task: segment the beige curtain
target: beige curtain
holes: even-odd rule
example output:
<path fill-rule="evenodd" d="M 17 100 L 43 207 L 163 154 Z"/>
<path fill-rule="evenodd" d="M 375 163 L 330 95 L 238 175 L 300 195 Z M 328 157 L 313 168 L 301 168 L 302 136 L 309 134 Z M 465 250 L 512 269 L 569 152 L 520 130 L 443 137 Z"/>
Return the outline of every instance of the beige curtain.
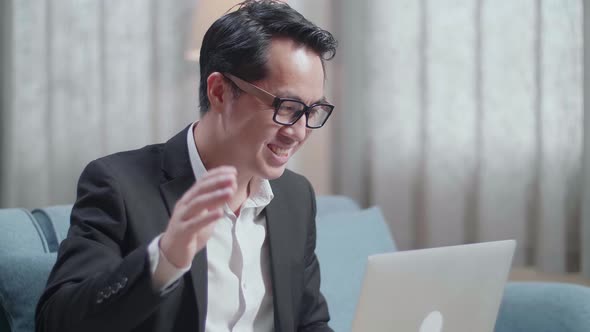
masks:
<path fill-rule="evenodd" d="M 584 36 L 583 40 L 584 44 L 584 100 L 584 129 L 584 152 L 582 178 L 581 182 L 583 187 L 582 214 L 581 250 L 582 252 L 582 274 L 590 279 L 590 136 L 587 129 L 590 128 L 590 116 L 586 116 L 590 113 L 590 103 L 587 98 L 590 96 L 590 6 L 584 4 L 584 25 Z"/>
<path fill-rule="evenodd" d="M 2 133 L 1 188 L 0 207 L 30 207 L 73 202 L 77 179 L 84 166 L 91 160 L 112 152 L 139 147 L 164 140 L 198 117 L 197 89 L 198 83 L 198 68 L 195 62 L 185 61 L 184 56 L 187 47 L 195 0 L 170 1 L 118 0 L 62 0 L 58 1 L 40 0 L 3 0 L 3 23 L 2 46 L 4 74 L 2 78 L 3 92 L 1 127 Z"/>
<path fill-rule="evenodd" d="M 558 272 L 578 269 L 580 264 L 581 182 L 583 118 L 582 65 L 582 1 L 544 0 L 515 1 L 477 0 L 430 1 L 398 0 L 362 2 L 351 0 L 337 3 L 341 61 L 339 66 L 341 97 L 339 124 L 335 134 L 335 156 L 336 190 L 367 204 L 377 204 L 384 210 L 397 243 L 403 249 L 427 247 L 514 238 L 519 244 L 515 260 L 516 265 L 535 265 L 543 270 Z"/>

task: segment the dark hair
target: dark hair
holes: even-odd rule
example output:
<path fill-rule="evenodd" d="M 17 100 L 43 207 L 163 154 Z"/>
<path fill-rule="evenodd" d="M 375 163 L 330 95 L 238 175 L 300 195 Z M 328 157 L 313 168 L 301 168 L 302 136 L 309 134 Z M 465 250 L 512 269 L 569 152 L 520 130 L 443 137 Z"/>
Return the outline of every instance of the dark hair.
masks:
<path fill-rule="evenodd" d="M 309 21 L 286 3 L 274 0 L 248 0 L 241 3 L 236 11 L 227 13 L 213 23 L 204 36 L 200 52 L 200 107 L 202 116 L 208 111 L 210 105 L 207 94 L 207 77 L 214 72 L 229 72 L 247 81 L 255 81 L 265 78 L 267 74 L 266 66 L 269 45 L 273 37 L 284 37 L 289 38 L 308 47 L 319 55 L 324 67 L 324 60 L 329 60 L 333 58 L 336 52 L 337 42 L 330 32 L 322 29 Z"/>

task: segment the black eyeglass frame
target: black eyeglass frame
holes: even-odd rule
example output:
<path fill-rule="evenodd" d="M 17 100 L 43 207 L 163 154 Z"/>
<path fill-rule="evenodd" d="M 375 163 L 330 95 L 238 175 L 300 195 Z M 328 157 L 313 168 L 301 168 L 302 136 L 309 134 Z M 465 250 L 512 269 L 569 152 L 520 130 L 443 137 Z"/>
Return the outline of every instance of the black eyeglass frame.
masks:
<path fill-rule="evenodd" d="M 299 100 L 290 98 L 284 98 L 278 97 L 267 91 L 255 85 L 237 77 L 229 73 L 223 73 L 223 75 L 237 86 L 241 90 L 258 98 L 262 101 L 273 107 L 274 109 L 273 121 L 278 124 L 285 126 L 293 126 L 305 113 L 306 127 L 312 129 L 318 129 L 324 126 L 335 107 L 334 105 L 326 103 L 315 103 L 309 106 Z M 284 101 L 295 102 L 303 105 L 303 110 L 297 112 L 301 113 L 290 123 L 284 123 L 277 120 L 277 115 L 281 105 Z M 329 107 L 329 111 L 323 122 L 318 126 L 309 126 L 309 114 L 311 109 L 317 106 Z"/>

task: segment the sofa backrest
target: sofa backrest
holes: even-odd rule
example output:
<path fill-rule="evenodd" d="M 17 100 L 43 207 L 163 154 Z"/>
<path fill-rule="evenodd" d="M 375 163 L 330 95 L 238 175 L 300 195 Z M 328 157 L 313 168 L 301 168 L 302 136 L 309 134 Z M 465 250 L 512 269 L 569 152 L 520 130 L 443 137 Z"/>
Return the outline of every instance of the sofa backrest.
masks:
<path fill-rule="evenodd" d="M 34 312 L 39 296 L 44 288 L 49 273 L 55 261 L 57 249 L 60 241 L 64 238 L 69 226 L 69 218 L 72 206 L 67 205 L 38 209 L 31 212 L 24 209 L 0 209 L 0 332 L 23 332 L 34 331 Z"/>
<path fill-rule="evenodd" d="M 322 289 L 327 299 L 333 319 L 332 324 L 336 331 L 349 330 L 359 292 L 367 255 L 394 250 L 395 246 L 389 235 L 389 231 L 378 208 L 362 210 L 356 202 L 345 196 L 317 196 L 317 238 L 318 246 L 316 250 L 322 269 Z M 29 270 L 31 274 L 25 284 L 29 285 L 29 290 L 39 293 L 43 289 L 49 272 L 47 268 L 53 264 L 59 244 L 67 235 L 72 204 L 36 209 L 31 212 L 23 209 L 0 209 L 0 254 L 4 252 L 17 257 L 23 265 L 29 262 L 36 265 L 32 270 L 22 266 L 11 273 L 21 273 Z M 14 307 L 16 303 L 8 303 L 0 298 L 0 332 L 8 331 L 17 332 L 32 330 L 34 310 L 40 294 L 28 294 L 21 300 L 29 303 L 19 303 L 20 308 L 26 308 L 29 321 L 18 323 L 18 331 L 8 326 L 8 321 L 13 321 L 15 317 L 8 317 L 5 309 L 7 305 Z M 14 257 L 4 257 L 0 256 L 0 266 L 10 260 L 14 262 Z M 32 259 L 24 259 L 21 254 L 26 255 Z"/>
<path fill-rule="evenodd" d="M 336 195 L 326 195 L 324 196 L 317 196 L 316 201 L 316 209 L 317 207 L 316 216 L 319 218 L 330 214 L 335 213 L 351 212 L 361 210 L 361 209 L 357 202 L 346 196 Z"/>
<path fill-rule="evenodd" d="M 327 301 L 331 317 L 330 325 L 336 331 L 350 331 L 360 293 L 368 255 L 395 251 L 395 244 L 381 210 L 377 207 L 362 209 L 351 198 L 341 197 L 318 197 L 316 253 L 320 264 L 321 274 L 321 290 Z"/>

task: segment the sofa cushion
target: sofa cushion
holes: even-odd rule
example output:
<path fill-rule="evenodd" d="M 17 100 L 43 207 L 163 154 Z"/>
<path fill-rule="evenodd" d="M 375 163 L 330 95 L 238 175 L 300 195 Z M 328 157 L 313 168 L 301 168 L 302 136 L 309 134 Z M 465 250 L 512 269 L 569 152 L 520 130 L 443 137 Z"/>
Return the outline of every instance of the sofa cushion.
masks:
<path fill-rule="evenodd" d="M 332 319 L 330 325 L 336 331 L 350 331 L 353 320 L 368 256 L 374 254 L 395 251 L 395 246 L 390 234 L 389 229 L 379 208 L 375 207 L 367 209 L 342 213 L 333 213 L 317 218 L 317 242 L 316 253 L 320 262 L 321 272 L 321 291 L 326 298 Z"/>
<path fill-rule="evenodd" d="M 524 282 L 513 282 L 508 284 L 505 290 L 496 325 L 495 332 L 556 332 L 586 332 L 590 330 L 590 288 L 578 285 L 558 283 Z"/>
<path fill-rule="evenodd" d="M 0 300 L 0 304 L 4 310 L 12 332 L 29 332 L 34 331 L 34 317 L 36 305 L 45 287 L 48 276 L 56 259 L 56 253 L 18 254 L 0 254 Z"/>
<path fill-rule="evenodd" d="M 48 245 L 40 228 L 39 225 L 29 212 L 23 209 L 0 209 L 0 253 L 28 252 L 37 253 L 49 252 Z"/>

